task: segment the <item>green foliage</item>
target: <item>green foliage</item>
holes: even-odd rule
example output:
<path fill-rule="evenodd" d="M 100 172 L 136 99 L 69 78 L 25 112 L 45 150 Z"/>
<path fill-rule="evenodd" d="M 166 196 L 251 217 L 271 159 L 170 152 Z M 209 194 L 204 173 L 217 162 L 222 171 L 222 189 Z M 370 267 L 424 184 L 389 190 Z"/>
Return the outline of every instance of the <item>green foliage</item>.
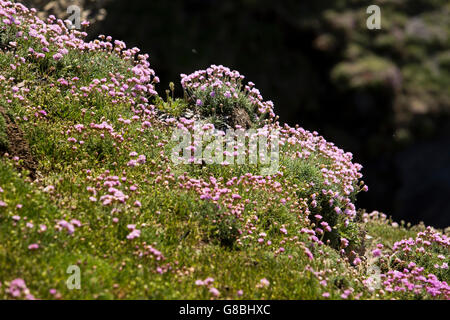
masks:
<path fill-rule="evenodd" d="M 16 278 L 24 278 L 32 294 L 41 299 L 54 299 L 49 289 L 56 289 L 62 299 L 211 299 L 208 287 L 195 286 L 196 280 L 212 277 L 222 299 L 322 299 L 326 291 L 331 299 L 341 299 L 344 291 L 350 288 L 363 299 L 380 298 L 361 284 L 367 277 L 363 268 L 354 267 L 337 249 L 341 238 L 350 240 L 349 249 L 356 250 L 363 245 L 363 230 L 388 246 L 405 237 L 416 235 L 416 231 L 376 221 L 347 223 L 333 208 L 344 205 L 336 200 L 331 207 L 330 196 L 322 194 L 322 188 L 342 192 L 340 184 L 326 186 L 321 170 L 334 163 L 313 151 L 308 159 L 291 159 L 298 148 L 288 144 L 282 147 L 280 163 L 283 176 L 272 177 L 272 181 L 289 186 L 294 199 L 286 200 L 287 196 L 269 188 L 261 189 L 239 184 L 235 191 L 249 199 L 240 212 L 232 213 L 210 200 L 200 200 L 197 188 L 178 188 L 184 174 L 193 180 L 201 178 L 207 182 L 212 176 L 223 182 L 249 174 L 258 175 L 261 168 L 256 165 L 185 165 L 175 166 L 166 158 L 171 147 L 171 129 L 154 120 L 151 129 L 143 128 L 139 122 L 123 123 L 135 115 L 130 106 L 105 94 L 73 97 L 69 88 L 58 84 L 58 79 L 78 77 L 80 86 L 89 86 L 92 80 L 108 76 L 112 72 L 131 77 L 130 62 L 104 52 L 71 52 L 58 62 L 46 57 L 39 61 L 31 60 L 14 70 L 9 67 L 14 55 L 12 51 L 0 52 L 0 69 L 6 79 L 13 77 L 29 90 L 27 104 L 2 94 L 0 99 L 23 131 L 39 164 L 39 179 L 31 183 L 6 159 L 0 159 L 0 299 L 11 298 L 7 283 Z M 236 108 L 244 109 L 251 118 L 257 116 L 240 90 L 236 100 L 211 99 L 210 91 L 193 93 L 204 101 L 199 113 L 205 118 L 225 119 Z M 156 98 L 155 105 L 161 114 L 180 117 L 193 102 L 174 98 L 174 86 L 170 85 L 166 100 Z M 315 228 L 315 214 L 322 216 L 332 229 L 321 240 L 330 240 L 331 246 L 319 245 L 299 230 Z M 69 290 L 66 285 L 67 268 L 72 265 L 80 266 L 82 274 L 82 290 Z M 430 258 L 413 258 L 431 271 L 443 249 L 433 247 Z M 308 218 L 298 213 L 298 201 L 312 202 L 314 193 L 317 205 Z M 146 157 L 146 164 L 128 166 L 132 152 Z M 123 202 L 116 200 L 109 204 L 103 201 L 119 190 L 129 197 Z M 72 234 L 60 226 L 60 221 L 80 220 Z M 89 126 L 92 122 L 110 124 L 111 130 L 97 131 Z M 12 38 L 13 28 L 1 34 L 1 43 L 4 47 Z M 18 54 L 24 55 L 32 43 L 24 41 L 17 46 Z M 0 145 L 5 131 L 5 119 L 0 115 Z M 133 225 L 141 231 L 139 238 L 129 239 Z M 388 293 L 383 298 L 403 298 L 401 293 Z M 17 83 L 0 82 L 2 91 Z M 37 108 L 48 111 L 47 117 L 36 115 Z M 271 284 L 263 287 L 260 279 L 267 279 Z M 437 274 L 441 279 L 449 279 L 443 271 Z M 73 126 L 84 125 L 84 130 L 77 131 Z M 36 250 L 28 248 L 32 244 L 39 244 Z M 318 275 L 328 277 L 325 284 Z M 352 199 L 359 190 L 355 185 Z"/>

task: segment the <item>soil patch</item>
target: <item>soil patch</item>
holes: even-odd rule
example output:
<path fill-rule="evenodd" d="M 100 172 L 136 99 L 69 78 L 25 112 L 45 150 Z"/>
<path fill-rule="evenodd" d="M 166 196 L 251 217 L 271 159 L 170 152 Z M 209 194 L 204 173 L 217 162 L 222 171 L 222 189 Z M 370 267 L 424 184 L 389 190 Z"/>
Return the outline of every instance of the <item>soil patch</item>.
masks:
<path fill-rule="evenodd" d="M 26 140 L 22 131 L 17 124 L 15 124 L 5 112 L 4 108 L 0 107 L 0 114 L 5 121 L 5 131 L 7 139 L 7 145 L 0 145 L 0 155 L 5 155 L 3 154 L 8 153 L 10 157 L 19 157 L 21 161 L 20 168 L 28 170 L 30 172 L 30 176 L 33 180 L 36 178 L 37 162 L 34 158 L 31 152 L 30 147 L 27 140 Z"/>

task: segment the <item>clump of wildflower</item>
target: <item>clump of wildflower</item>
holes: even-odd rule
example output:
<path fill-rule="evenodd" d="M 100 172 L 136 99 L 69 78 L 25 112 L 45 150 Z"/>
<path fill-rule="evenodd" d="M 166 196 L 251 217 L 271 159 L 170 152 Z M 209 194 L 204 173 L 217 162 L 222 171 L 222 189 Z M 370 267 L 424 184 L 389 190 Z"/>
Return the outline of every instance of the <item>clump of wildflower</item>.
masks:
<path fill-rule="evenodd" d="M 255 88 L 252 81 L 245 85 L 241 81 L 245 78 L 239 72 L 220 65 L 212 65 L 205 70 L 199 70 L 189 75 L 181 74 L 181 84 L 197 110 L 199 110 L 201 115 L 205 117 L 218 118 L 222 121 L 232 126 L 237 124 L 234 118 L 235 113 L 240 114 L 240 118 L 247 118 L 248 122 L 255 123 L 267 116 L 271 119 L 276 117 L 273 111 L 273 103 L 270 101 L 264 101 L 259 90 Z"/>

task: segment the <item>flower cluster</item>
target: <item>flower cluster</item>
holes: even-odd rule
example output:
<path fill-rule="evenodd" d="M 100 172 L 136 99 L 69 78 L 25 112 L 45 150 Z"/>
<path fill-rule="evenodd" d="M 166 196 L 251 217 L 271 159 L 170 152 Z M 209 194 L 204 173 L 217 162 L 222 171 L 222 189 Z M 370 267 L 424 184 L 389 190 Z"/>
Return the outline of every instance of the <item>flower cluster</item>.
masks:
<path fill-rule="evenodd" d="M 16 299 L 22 298 L 28 300 L 35 300 L 35 297 L 31 294 L 29 289 L 28 289 L 26 284 L 24 280 L 20 278 L 19 278 L 12 280 L 9 285 L 8 291 L 11 296 L 12 297 Z"/>
<path fill-rule="evenodd" d="M 256 121 L 258 116 L 267 115 L 271 118 L 275 117 L 273 109 L 273 103 L 270 101 L 264 101 L 260 91 L 254 87 L 254 83 L 250 82 L 244 86 L 242 83 L 244 76 L 237 71 L 233 71 L 227 67 L 212 65 L 205 70 L 199 70 L 189 75 L 181 74 L 181 82 L 182 86 L 187 92 L 195 105 L 201 109 L 204 116 L 211 116 L 218 114 L 229 116 L 236 108 L 245 110 L 252 121 Z"/>

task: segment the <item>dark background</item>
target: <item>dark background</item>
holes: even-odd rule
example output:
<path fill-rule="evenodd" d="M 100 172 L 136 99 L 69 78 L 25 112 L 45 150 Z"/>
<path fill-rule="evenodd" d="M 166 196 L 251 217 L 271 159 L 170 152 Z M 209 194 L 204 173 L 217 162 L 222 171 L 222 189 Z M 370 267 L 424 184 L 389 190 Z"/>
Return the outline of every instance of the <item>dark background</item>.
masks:
<path fill-rule="evenodd" d="M 88 1 L 81 2 L 86 17 L 95 21 L 92 36 L 102 33 L 125 41 L 129 47 L 135 46 L 150 54 L 150 63 L 161 80 L 158 90 L 163 96 L 170 81 L 175 82 L 180 96 L 179 74 L 206 68 L 211 64 L 222 64 L 245 74 L 247 80 L 255 82 L 266 100 L 274 100 L 276 113 L 280 116 L 280 121 L 317 131 L 327 139 L 342 148 L 353 153 L 355 161 L 363 165 L 364 179 L 370 190 L 358 198 L 358 207 L 385 212 L 397 221 L 404 220 L 414 223 L 421 221 L 439 227 L 450 227 L 450 45 L 449 4 L 444 0 L 395 0 L 390 1 L 336 0 L 293 1 L 253 0 L 230 1 L 220 0 L 132 0 Z M 368 30 L 366 26 L 366 7 L 374 3 L 381 7 L 381 30 Z M 35 0 L 35 4 L 42 7 L 50 1 Z M 57 10 L 55 5 L 45 11 Z"/>

